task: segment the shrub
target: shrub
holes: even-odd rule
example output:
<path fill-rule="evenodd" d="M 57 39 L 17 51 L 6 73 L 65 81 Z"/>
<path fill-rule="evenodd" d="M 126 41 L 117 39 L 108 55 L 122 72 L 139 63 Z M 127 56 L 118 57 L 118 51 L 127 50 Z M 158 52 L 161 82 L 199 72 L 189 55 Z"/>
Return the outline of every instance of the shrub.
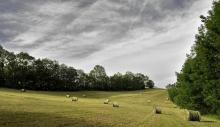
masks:
<path fill-rule="evenodd" d="M 174 98 L 178 95 L 178 91 L 176 87 L 172 86 L 171 88 L 171 85 L 168 89 L 169 99 L 170 100 L 174 102 Z"/>

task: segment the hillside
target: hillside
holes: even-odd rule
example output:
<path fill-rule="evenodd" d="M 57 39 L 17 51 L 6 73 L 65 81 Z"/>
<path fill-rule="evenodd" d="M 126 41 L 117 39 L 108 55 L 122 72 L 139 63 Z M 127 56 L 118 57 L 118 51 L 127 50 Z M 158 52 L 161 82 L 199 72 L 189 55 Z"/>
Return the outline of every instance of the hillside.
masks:
<path fill-rule="evenodd" d="M 201 122 L 190 122 L 185 119 L 186 115 L 185 110 L 179 108 L 166 99 L 167 97 L 167 90 L 158 89 L 138 91 L 124 92 L 107 92 L 93 91 L 71 92 L 40 92 L 32 91 L 22 92 L 18 90 L 4 89 L 0 87 L 0 126 L 4 127 L 73 127 L 82 126 L 86 127 L 95 126 L 106 127 L 111 126 L 118 127 L 122 126 L 131 127 L 183 127 L 220 127 L 220 120 L 213 116 L 203 116 Z M 103 104 L 103 101 L 108 97 L 111 101 L 115 101 L 120 104 L 120 108 L 113 108 L 111 103 L 107 105 Z M 153 114 L 153 106 L 160 105 L 162 109 L 162 114 L 158 115 Z M 80 101 L 76 102 L 72 102 L 70 98 L 66 98 L 67 94 L 78 97 Z M 85 93 L 86 97 L 82 97 Z M 149 104 L 148 100 L 152 100 Z"/>

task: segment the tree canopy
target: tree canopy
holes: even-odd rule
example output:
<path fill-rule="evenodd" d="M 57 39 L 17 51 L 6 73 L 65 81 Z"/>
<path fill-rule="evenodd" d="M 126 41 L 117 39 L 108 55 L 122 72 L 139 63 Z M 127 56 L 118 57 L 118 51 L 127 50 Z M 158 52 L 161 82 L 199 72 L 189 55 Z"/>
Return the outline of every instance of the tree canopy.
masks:
<path fill-rule="evenodd" d="M 147 84 L 150 81 L 148 77 L 140 73 L 136 74 L 128 71 L 125 75 L 118 73 L 112 76 L 108 76 L 105 71 L 105 68 L 100 65 L 96 65 L 88 74 L 82 70 L 71 67 L 64 64 L 60 64 L 56 61 L 44 58 L 45 59 L 37 59 L 31 56 L 27 53 L 22 52 L 17 54 L 15 54 L 6 50 L 0 45 L 0 87 L 4 87 L 20 89 L 40 90 L 61 91 L 89 90 L 137 90 L 144 89 Z"/>
<path fill-rule="evenodd" d="M 177 73 L 177 81 L 174 85 L 169 85 L 168 88 L 169 95 L 172 101 L 173 101 L 180 106 L 186 108 L 199 110 L 205 113 L 216 113 L 220 114 L 220 0 L 213 2 L 212 10 L 209 11 L 207 17 L 201 15 L 200 17 L 203 23 L 199 28 L 199 32 L 196 36 L 196 40 L 194 45 L 192 48 L 191 54 L 187 55 L 187 58 L 182 68 L 181 72 Z"/>

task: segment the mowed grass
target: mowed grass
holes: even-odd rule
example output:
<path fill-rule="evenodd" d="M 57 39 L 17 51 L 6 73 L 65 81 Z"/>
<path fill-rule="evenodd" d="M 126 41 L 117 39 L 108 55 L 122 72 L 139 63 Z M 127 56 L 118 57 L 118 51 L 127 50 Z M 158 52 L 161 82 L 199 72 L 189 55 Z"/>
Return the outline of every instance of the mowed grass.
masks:
<path fill-rule="evenodd" d="M 50 92 L 32 91 L 22 92 L 18 90 L 15 90 L 0 88 L 0 127 L 94 127 L 112 127 L 110 126 L 119 127 L 220 127 L 220 119 L 216 116 L 203 116 L 201 122 L 190 122 L 186 120 L 186 110 L 177 108 L 172 102 L 167 101 L 167 90 L 158 89 L 124 92 L 107 92 L 93 91 L 71 92 Z M 162 108 L 162 114 L 153 114 L 153 107 L 158 105 Z M 66 98 L 67 94 L 78 97 L 80 101 L 72 103 L 71 98 Z M 112 105 L 114 101 L 119 103 L 120 107 L 118 108 L 113 108 Z M 109 99 L 112 101 L 107 105 L 103 104 L 105 99 Z M 81 96 L 85 93 L 86 97 Z M 151 100 L 150 104 L 147 100 Z"/>

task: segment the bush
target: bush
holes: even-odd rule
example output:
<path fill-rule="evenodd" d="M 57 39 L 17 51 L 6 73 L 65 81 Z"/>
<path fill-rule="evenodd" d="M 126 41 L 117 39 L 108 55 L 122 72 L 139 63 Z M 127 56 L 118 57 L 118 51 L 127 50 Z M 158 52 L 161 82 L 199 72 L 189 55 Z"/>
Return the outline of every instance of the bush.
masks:
<path fill-rule="evenodd" d="M 172 101 L 174 101 L 174 96 L 175 98 L 178 94 L 177 88 L 174 86 L 173 87 L 169 87 L 168 89 L 169 99 Z"/>

